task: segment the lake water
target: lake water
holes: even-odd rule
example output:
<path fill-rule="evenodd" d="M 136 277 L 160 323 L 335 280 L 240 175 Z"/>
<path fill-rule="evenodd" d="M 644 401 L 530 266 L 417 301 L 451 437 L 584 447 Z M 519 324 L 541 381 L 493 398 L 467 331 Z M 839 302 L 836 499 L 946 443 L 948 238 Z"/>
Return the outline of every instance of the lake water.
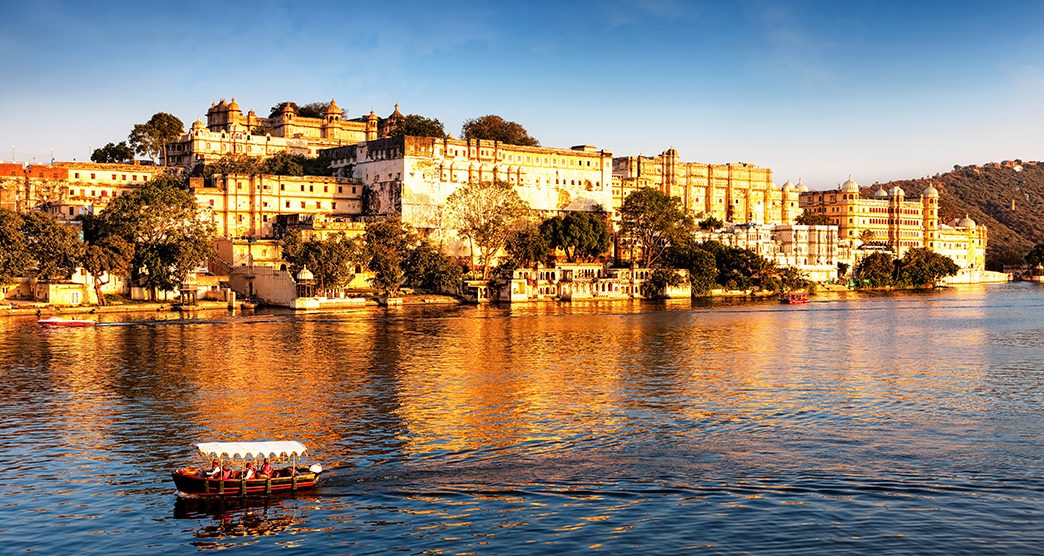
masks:
<path fill-rule="evenodd" d="M 240 553 L 681 553 L 1041 553 L 1044 549 L 1044 287 L 1012 284 L 913 294 L 818 296 L 806 307 L 769 302 L 546 304 L 517 307 L 425 307 L 314 314 L 199 315 L 189 321 L 106 315 L 95 329 L 41 330 L 32 318 L 0 319 L 0 552 L 176 554 L 218 548 Z M 318 491 L 266 501 L 212 503 L 176 499 L 170 469 L 200 462 L 191 446 L 198 441 L 299 438 L 329 470 Z"/>

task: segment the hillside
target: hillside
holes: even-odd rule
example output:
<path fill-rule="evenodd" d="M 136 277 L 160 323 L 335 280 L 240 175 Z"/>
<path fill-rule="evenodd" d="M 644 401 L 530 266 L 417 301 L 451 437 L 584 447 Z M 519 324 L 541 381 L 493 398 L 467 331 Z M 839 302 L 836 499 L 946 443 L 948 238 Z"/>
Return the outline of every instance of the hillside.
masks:
<path fill-rule="evenodd" d="M 1018 264 L 1033 245 L 1044 240 L 1044 164 L 1036 162 L 1006 161 L 1001 163 L 954 167 L 953 171 L 933 176 L 931 180 L 940 193 L 940 216 L 942 222 L 948 223 L 967 214 L 979 224 L 985 224 L 989 231 L 987 266 L 998 269 L 1002 264 Z M 918 196 L 928 183 L 928 178 L 888 182 L 885 186 L 900 185 L 911 197 Z"/>

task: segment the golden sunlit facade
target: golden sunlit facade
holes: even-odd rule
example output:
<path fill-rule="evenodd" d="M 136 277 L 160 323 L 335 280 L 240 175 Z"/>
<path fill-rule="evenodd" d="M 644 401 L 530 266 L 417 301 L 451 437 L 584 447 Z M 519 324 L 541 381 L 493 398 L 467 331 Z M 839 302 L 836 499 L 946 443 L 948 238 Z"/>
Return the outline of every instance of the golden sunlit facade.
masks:
<path fill-rule="evenodd" d="M 985 253 L 988 234 L 987 229 L 966 217 L 947 225 L 939 221 L 939 192 L 930 183 L 918 198 L 908 200 L 902 187 L 894 186 L 887 190 L 879 187 L 870 198 L 864 197 L 857 182 L 850 177 L 836 190 L 804 192 L 800 198 L 801 208 L 809 213 L 825 215 L 838 227 L 840 239 L 856 246 L 866 243 L 886 245 L 897 257 L 901 257 L 911 248 L 925 248 L 950 257 L 960 268 L 985 269 Z"/>
<path fill-rule="evenodd" d="M 634 156 L 613 158 L 613 209 L 617 211 L 627 195 L 641 188 L 650 187 L 680 199 L 683 206 L 699 219 L 713 217 L 725 222 L 774 224 L 792 223 L 798 212 L 798 195 L 804 184 L 793 186 L 788 182 L 782 189 L 774 186 L 771 169 L 744 163 L 730 164 L 710 164 L 680 161 L 676 150 L 672 148 L 654 157 Z"/>

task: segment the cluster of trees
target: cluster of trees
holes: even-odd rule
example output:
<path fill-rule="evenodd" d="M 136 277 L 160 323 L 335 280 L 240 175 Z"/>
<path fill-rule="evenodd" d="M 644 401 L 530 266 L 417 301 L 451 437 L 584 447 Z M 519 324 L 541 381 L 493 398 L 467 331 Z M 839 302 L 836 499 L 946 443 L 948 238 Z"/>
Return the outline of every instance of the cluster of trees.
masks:
<path fill-rule="evenodd" d="M 279 116 L 282 112 L 285 106 L 289 105 L 294 113 L 294 114 L 302 117 L 317 118 L 324 118 L 330 106 L 331 102 L 313 102 L 301 105 L 292 101 L 283 101 L 271 107 L 269 117 L 272 118 Z M 347 116 L 342 109 L 342 118 Z"/>
<path fill-rule="evenodd" d="M 292 154 L 284 151 L 264 159 L 247 155 L 243 153 L 227 153 L 223 155 L 216 161 L 205 165 L 202 170 L 202 175 L 208 178 L 216 174 L 223 175 L 235 174 L 254 175 L 260 174 L 294 176 L 327 176 L 332 175 L 332 170 L 326 162 L 318 158 L 312 158 L 299 154 Z"/>
<path fill-rule="evenodd" d="M 529 267 L 539 263 L 549 264 L 555 259 L 556 252 L 561 251 L 569 262 L 599 260 L 610 250 L 612 239 L 612 234 L 608 214 L 600 212 L 576 212 L 561 216 L 551 217 L 536 225 L 525 225 L 511 232 L 504 248 L 510 257 L 503 265 L 516 268 Z"/>
<path fill-rule="evenodd" d="M 793 267 L 781 267 L 750 250 L 726 246 L 717 242 L 695 242 L 694 235 L 697 225 L 681 204 L 681 200 L 651 188 L 644 188 L 630 194 L 621 205 L 621 234 L 640 255 L 643 266 L 664 269 L 652 277 L 657 281 L 672 285 L 681 278 L 671 275 L 669 269 L 684 269 L 688 271 L 693 293 L 703 293 L 718 287 L 735 290 L 757 289 L 775 291 L 786 291 L 808 287 L 812 285 Z M 701 229 L 715 229 L 723 224 L 715 218 L 708 218 L 698 224 Z"/>
<path fill-rule="evenodd" d="M 1023 257 L 1025 262 L 1033 268 L 1039 264 L 1044 264 L 1044 242 L 1039 242 Z"/>
<path fill-rule="evenodd" d="M 529 135 L 526 129 L 519 123 L 507 120 L 497 115 L 486 115 L 467 120 L 462 126 L 461 137 L 467 140 L 476 139 L 495 140 L 510 144 L 526 146 L 539 146 L 539 141 Z"/>
<path fill-rule="evenodd" d="M 795 223 L 799 225 L 829 225 L 832 223 L 830 217 L 825 214 L 819 213 L 812 213 L 805 210 L 795 219 Z"/>
<path fill-rule="evenodd" d="M 313 273 L 317 292 L 328 295 L 347 286 L 360 269 L 367 268 L 374 274 L 369 284 L 379 292 L 391 296 L 397 294 L 403 286 L 434 293 L 459 294 L 466 267 L 465 263 L 443 254 L 440 249 L 399 220 L 370 222 L 362 238 L 348 238 L 342 234 L 333 234 L 324 238 L 312 238 L 303 242 L 299 231 L 289 231 L 283 240 L 283 256 L 291 265 L 291 272 L 295 274 L 306 267 Z"/>
<path fill-rule="evenodd" d="M 440 120 L 416 114 L 406 114 L 388 134 L 392 137 L 413 136 L 443 138 L 447 136 L 443 124 Z"/>
<path fill-rule="evenodd" d="M 46 214 L 34 211 L 22 214 L 0 209 L 0 282 L 7 283 L 19 275 L 38 280 L 68 279 L 76 268 L 82 267 L 92 274 L 99 303 L 105 303 L 101 290 L 110 275 L 130 275 L 133 282 L 152 291 L 177 289 L 191 270 L 205 263 L 212 256 L 214 231 L 212 224 L 201 220 L 195 197 L 182 188 L 181 179 L 162 173 L 136 191 L 114 198 L 103 213 L 80 216 L 83 234 L 82 242 L 75 230 Z"/>
<path fill-rule="evenodd" d="M 103 147 L 94 150 L 91 155 L 91 161 L 99 163 L 128 163 L 134 161 L 135 151 L 126 142 L 112 143 L 111 142 Z"/>
<path fill-rule="evenodd" d="M 902 258 L 897 259 L 890 253 L 884 252 L 871 254 L 860 261 L 855 270 L 855 279 L 869 287 L 912 287 L 925 288 L 934 287 L 942 278 L 956 274 L 960 268 L 950 258 L 923 248 L 909 249 Z"/>
<path fill-rule="evenodd" d="M 153 115 L 148 122 L 134 125 L 129 137 L 129 145 L 138 154 L 148 157 L 153 160 L 158 156 L 162 155 L 162 160 L 167 161 L 166 153 L 167 145 L 178 139 L 184 132 L 184 126 L 182 121 L 169 113 L 162 112 Z"/>

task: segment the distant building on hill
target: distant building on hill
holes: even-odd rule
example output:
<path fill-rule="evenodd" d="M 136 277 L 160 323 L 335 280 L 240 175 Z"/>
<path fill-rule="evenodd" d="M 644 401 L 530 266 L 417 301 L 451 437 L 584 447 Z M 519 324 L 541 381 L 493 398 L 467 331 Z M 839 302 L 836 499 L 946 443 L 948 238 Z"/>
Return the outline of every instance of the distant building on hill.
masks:
<path fill-rule="evenodd" d="M 258 117 L 252 109 L 245 116 L 233 97 L 231 102 L 222 101 L 211 106 L 206 115 L 206 123 L 198 119 L 185 134 L 168 146 L 166 165 L 191 168 L 200 163 L 212 162 L 229 153 L 242 154 L 262 158 L 281 152 L 316 157 L 321 149 L 374 140 L 392 133 L 404 117 L 396 105 L 393 113 L 382 119 L 372 111 L 364 117 L 349 119 L 344 118 L 346 112 L 332 99 L 323 117 L 307 117 L 298 115 L 292 106 L 285 104 L 279 112 L 267 117 Z"/>

